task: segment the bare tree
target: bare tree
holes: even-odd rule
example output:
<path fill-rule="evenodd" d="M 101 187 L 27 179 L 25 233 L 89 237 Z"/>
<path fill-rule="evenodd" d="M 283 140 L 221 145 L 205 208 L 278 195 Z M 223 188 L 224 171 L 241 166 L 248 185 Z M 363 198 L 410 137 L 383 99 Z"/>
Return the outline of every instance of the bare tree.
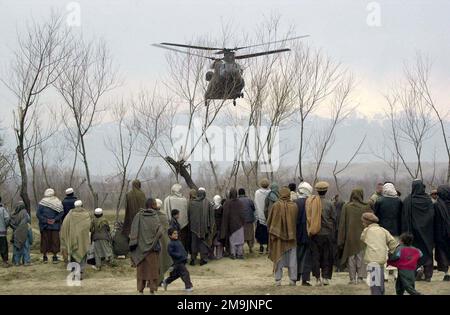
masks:
<path fill-rule="evenodd" d="M 386 114 L 390 122 L 390 135 L 394 144 L 395 151 L 411 178 L 423 178 L 422 161 L 423 145 L 430 135 L 432 124 L 430 117 L 431 113 L 430 109 L 421 95 L 421 93 L 414 84 L 407 83 L 406 85 L 393 90 L 390 95 L 385 96 L 388 107 L 388 110 Z M 404 153 L 404 146 L 406 145 L 413 150 L 415 157 L 415 166 L 409 164 Z"/>
<path fill-rule="evenodd" d="M 415 61 L 412 65 L 406 65 L 405 70 L 405 76 L 411 88 L 419 93 L 419 95 L 415 97 L 421 97 L 425 103 L 430 108 L 437 118 L 448 161 L 446 182 L 450 184 L 450 145 L 445 126 L 444 125 L 445 118 L 448 113 L 441 113 L 438 105 L 437 105 L 430 86 L 431 63 L 429 59 L 419 53 L 417 53 Z"/>
<path fill-rule="evenodd" d="M 98 194 L 92 184 L 91 173 L 88 160 L 88 154 L 86 146 L 86 137 L 99 120 L 101 115 L 105 110 L 101 101 L 106 93 L 110 91 L 118 85 L 117 75 L 108 49 L 105 43 L 101 41 L 86 43 L 81 39 L 74 44 L 75 48 L 69 65 L 61 69 L 62 73 L 55 84 L 56 88 L 63 99 L 69 111 L 70 115 L 64 115 L 63 119 L 71 135 L 76 148 L 84 166 L 86 181 L 90 191 L 93 201 L 94 207 L 98 207 L 99 201 Z"/>
<path fill-rule="evenodd" d="M 327 154 L 334 144 L 335 138 L 335 134 L 337 126 L 350 115 L 355 108 L 350 103 L 351 94 L 354 88 L 354 80 L 351 75 L 347 75 L 345 78 L 335 89 L 334 97 L 331 104 L 331 117 L 329 126 L 322 132 L 317 132 L 313 139 L 315 145 L 313 150 L 314 160 L 313 183 L 315 184 L 318 178 L 319 172 L 322 166 L 322 164 Z"/>
<path fill-rule="evenodd" d="M 307 121 L 317 110 L 322 104 L 336 93 L 339 86 L 343 84 L 346 80 L 345 73 L 341 68 L 340 64 L 332 61 L 332 59 L 319 50 L 315 50 L 310 47 L 303 45 L 298 45 L 294 47 L 295 59 L 293 66 L 297 75 L 296 78 L 296 105 L 298 109 L 298 122 L 300 126 L 298 161 L 298 172 L 301 179 L 305 176 L 303 166 L 305 158 L 306 143 L 305 142 L 305 125 Z"/>
<path fill-rule="evenodd" d="M 127 118 L 127 110 L 130 106 L 123 101 L 117 104 L 113 109 L 113 116 L 116 122 L 117 130 L 117 134 L 113 135 L 109 135 L 105 141 L 106 148 L 114 155 L 115 162 L 117 173 L 115 177 L 119 177 L 119 194 L 117 198 L 116 209 L 116 222 L 119 218 L 119 213 L 125 194 L 125 193 L 130 181 L 129 166 L 137 142 L 138 134 L 132 119 Z"/>
<path fill-rule="evenodd" d="M 339 164 L 337 160 L 336 161 L 333 170 L 333 175 L 335 183 L 336 188 L 339 194 L 341 194 L 341 190 L 343 186 L 345 186 L 348 182 L 348 181 L 342 184 L 339 184 L 338 177 L 338 175 L 345 171 L 352 163 L 356 157 L 360 154 L 361 148 L 362 148 L 366 138 L 366 135 L 365 135 L 355 150 L 353 154 L 345 164 L 341 167 L 339 167 Z"/>
<path fill-rule="evenodd" d="M 62 17 L 53 13 L 48 20 L 42 23 L 34 22 L 27 26 L 23 36 L 19 35 L 18 48 L 14 53 L 14 57 L 10 67 L 10 72 L 7 78 L 2 79 L 2 82 L 13 92 L 17 99 L 17 107 L 14 111 L 14 128 L 17 144 L 16 151 L 21 177 L 21 184 L 20 195 L 27 208 L 31 208 L 28 190 L 28 178 L 26 162 L 26 155 L 29 148 L 26 145 L 26 139 L 32 122 L 33 108 L 39 106 L 39 96 L 59 78 L 60 74 L 60 69 L 64 68 L 67 63 L 70 52 L 70 44 L 71 38 L 70 33 L 62 26 L 64 25 Z"/>

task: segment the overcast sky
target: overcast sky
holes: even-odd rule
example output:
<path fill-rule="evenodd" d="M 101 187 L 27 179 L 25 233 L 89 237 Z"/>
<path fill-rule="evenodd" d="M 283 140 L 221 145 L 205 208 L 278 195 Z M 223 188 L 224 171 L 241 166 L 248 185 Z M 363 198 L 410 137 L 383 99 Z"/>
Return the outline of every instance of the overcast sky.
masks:
<path fill-rule="evenodd" d="M 48 16 L 52 8 L 65 12 L 72 11 L 79 3 L 81 27 L 76 28 L 88 36 L 103 37 L 107 42 L 125 80 L 124 91 L 130 91 L 158 80 L 166 71 L 164 52 L 149 44 L 163 41 L 186 42 L 198 36 L 220 37 L 222 24 L 231 23 L 239 32 L 252 33 L 265 16 L 280 14 L 284 27 L 295 25 L 295 34 L 310 34 L 305 42 L 324 51 L 336 60 L 341 62 L 353 72 L 358 82 L 358 86 L 355 96 L 360 106 L 358 111 L 372 118 L 383 113 L 383 99 L 381 95 L 400 76 L 404 61 L 413 58 L 417 49 L 427 54 L 433 59 L 433 87 L 442 107 L 448 108 L 450 77 L 450 0 L 388 0 L 378 1 L 344 0 L 339 1 L 327 0 L 176 0 L 153 1 L 141 0 L 88 0 L 84 1 L 40 0 L 0 0 L 0 75 L 4 76 L 4 69 L 12 55 L 11 51 L 16 48 L 17 34 L 31 17 L 37 19 Z M 3 127 L 11 127 L 15 99 L 4 86 L 0 86 L 0 117 Z M 233 45 L 246 43 L 229 43 Z"/>

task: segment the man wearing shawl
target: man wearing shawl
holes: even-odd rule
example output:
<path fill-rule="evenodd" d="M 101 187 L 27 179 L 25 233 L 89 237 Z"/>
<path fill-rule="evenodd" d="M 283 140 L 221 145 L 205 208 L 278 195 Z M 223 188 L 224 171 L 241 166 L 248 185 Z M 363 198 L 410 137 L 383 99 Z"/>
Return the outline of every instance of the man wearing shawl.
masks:
<path fill-rule="evenodd" d="M 32 233 L 30 225 L 31 221 L 30 217 L 24 203 L 21 200 L 16 207 L 14 212 L 11 216 L 10 225 L 13 230 L 13 263 L 16 267 L 22 263 L 27 266 L 31 265 L 30 248 L 33 240 L 32 237 Z"/>
<path fill-rule="evenodd" d="M 349 273 L 350 283 L 348 284 L 357 284 L 359 279 L 361 282 L 366 276 L 366 266 L 363 261 L 364 252 L 363 251 L 363 245 L 360 240 L 362 231 L 365 229 L 361 220 L 363 214 L 367 212 L 372 212 L 369 205 L 363 201 L 364 199 L 363 191 L 360 187 L 352 190 L 351 194 L 350 201 L 344 205 L 342 210 L 338 235 L 338 246 L 342 251 L 341 265 L 343 266 L 347 264 Z"/>
<path fill-rule="evenodd" d="M 253 200 L 246 196 L 245 188 L 240 188 L 238 192 L 239 199 L 243 204 L 243 209 L 245 222 L 244 229 L 244 238 L 249 248 L 249 252 L 253 254 L 253 250 L 255 235 L 254 225 L 255 219 L 255 206 Z"/>
<path fill-rule="evenodd" d="M 337 245 L 338 235 L 340 220 L 342 209 L 345 203 L 340 197 L 339 194 L 336 194 L 333 199 L 332 202 L 334 209 L 334 216 L 336 220 L 335 223 L 333 239 L 333 255 L 336 269 L 337 273 L 341 271 L 342 267 L 340 263 L 340 259 L 342 255 L 342 253 L 339 249 Z"/>
<path fill-rule="evenodd" d="M 74 262 L 78 263 L 81 268 L 81 275 L 83 272 L 86 264 L 88 251 L 91 243 L 90 236 L 92 221 L 91 215 L 87 209 L 83 208 L 83 204 L 81 200 L 77 200 L 75 203 L 75 208 L 71 210 L 65 218 L 62 225 L 61 232 L 61 247 L 64 258 L 65 256 L 65 261 Z"/>
<path fill-rule="evenodd" d="M 206 193 L 204 189 L 198 189 L 196 198 L 194 200 L 190 200 L 188 206 L 188 215 L 189 227 L 191 234 L 191 265 L 195 265 L 197 256 L 200 252 L 200 265 L 206 264 L 208 260 L 209 248 L 208 240 L 213 237 L 214 221 L 214 211 L 212 206 L 206 197 Z"/>
<path fill-rule="evenodd" d="M 232 259 L 243 259 L 243 246 L 245 241 L 244 234 L 245 217 L 244 214 L 244 204 L 242 200 L 238 199 L 237 192 L 235 188 L 231 188 L 229 194 L 229 199 L 226 200 L 223 206 L 223 213 L 221 237 L 223 239 L 229 239 L 230 249 L 230 254 Z"/>
<path fill-rule="evenodd" d="M 434 208 L 430 196 L 425 193 L 425 186 L 422 181 L 417 179 L 412 182 L 412 193 L 406 197 L 403 203 L 402 218 L 402 228 L 403 232 L 407 232 L 413 234 L 414 239 L 413 246 L 421 250 L 423 255 L 419 261 L 418 265 L 424 268 L 425 281 L 430 282 L 433 274 L 433 258 L 434 236 Z M 418 279 L 420 282 L 422 274 L 418 273 Z"/>
<path fill-rule="evenodd" d="M 214 251 L 214 255 L 216 259 L 220 259 L 223 257 L 224 243 L 224 239 L 222 239 L 221 234 L 222 226 L 223 210 L 222 201 L 222 197 L 218 195 L 217 195 L 213 197 L 213 203 L 215 223 L 216 229 L 215 236 L 213 241 Z"/>
<path fill-rule="evenodd" d="M 444 272 L 444 281 L 450 281 L 449 269 L 450 259 L 450 185 L 442 185 L 437 188 L 438 199 L 434 205 L 435 217 L 434 221 L 435 251 L 435 257 L 438 266 L 438 270 Z"/>
<path fill-rule="evenodd" d="M 137 268 L 137 290 L 142 295 L 145 287 L 149 287 L 151 295 L 157 291 L 160 277 L 159 268 L 159 253 L 161 250 L 160 240 L 163 234 L 167 234 L 160 223 L 159 216 L 156 210 L 156 203 L 154 199 L 150 198 L 146 203 L 145 209 L 141 209 L 134 218 L 132 223 L 129 243 L 132 262 Z"/>
<path fill-rule="evenodd" d="M 296 247 L 297 243 L 296 238 L 296 228 L 298 209 L 296 204 L 291 199 L 290 189 L 287 187 L 281 187 L 280 196 L 279 200 L 275 202 L 269 212 L 267 222 L 269 233 L 269 258 L 273 263 L 273 270 L 275 274 L 275 281 L 277 286 L 280 286 L 283 273 L 283 268 L 288 268 L 290 281 L 290 285 L 295 285 L 297 278 L 297 252 Z"/>
<path fill-rule="evenodd" d="M 261 255 L 264 251 L 264 245 L 268 245 L 268 234 L 266 220 L 266 216 L 264 211 L 265 207 L 265 201 L 270 191 L 268 188 L 270 183 L 267 179 L 263 179 L 260 183 L 260 187 L 255 193 L 254 204 L 255 202 L 255 215 L 257 223 L 256 224 L 255 237 L 260 245 L 259 251 Z"/>
<path fill-rule="evenodd" d="M 308 197 L 312 195 L 313 189 L 309 183 L 305 182 L 301 182 L 298 188 L 298 197 L 295 201 L 297 205 L 298 211 L 296 226 L 297 250 L 297 281 L 302 280 L 302 286 L 311 286 L 310 281 L 310 276 L 312 268 L 312 259 L 310 239 L 308 235 L 307 227 L 306 210 L 306 201 Z"/>
<path fill-rule="evenodd" d="M 62 219 L 64 215 L 64 211 L 62 203 L 55 195 L 55 191 L 50 188 L 45 190 L 43 199 L 39 202 L 36 214 L 39 222 L 40 233 L 41 235 L 40 250 L 43 255 L 43 262 L 47 264 L 48 260 L 47 253 L 53 253 L 53 257 L 52 259 L 53 263 L 58 263 L 58 259 L 57 254 L 60 250 L 60 237 L 59 232 L 61 228 Z"/>
<path fill-rule="evenodd" d="M 187 199 L 181 193 L 182 186 L 177 183 L 172 186 L 170 195 L 164 199 L 163 210 L 167 217 L 169 221 L 172 219 L 171 210 L 175 209 L 179 210 L 178 222 L 180 226 L 179 239 L 185 248 L 187 249 L 187 241 L 189 237 L 188 228 L 187 203 Z"/>
<path fill-rule="evenodd" d="M 162 283 L 165 274 L 173 263 L 172 259 L 169 254 L 168 250 L 168 246 L 170 241 L 168 234 L 169 226 L 169 221 L 166 214 L 161 210 L 162 202 L 160 199 L 156 199 L 156 208 L 157 212 L 162 228 L 164 232 L 160 239 L 161 249 L 159 254 L 160 266 L 160 270 L 159 283 Z"/>
<path fill-rule="evenodd" d="M 132 183 L 132 190 L 127 193 L 125 199 L 125 217 L 122 232 L 123 236 L 129 237 L 130 232 L 132 223 L 135 216 L 139 210 L 145 208 L 145 203 L 146 199 L 144 194 L 141 189 L 141 182 L 135 178 Z"/>

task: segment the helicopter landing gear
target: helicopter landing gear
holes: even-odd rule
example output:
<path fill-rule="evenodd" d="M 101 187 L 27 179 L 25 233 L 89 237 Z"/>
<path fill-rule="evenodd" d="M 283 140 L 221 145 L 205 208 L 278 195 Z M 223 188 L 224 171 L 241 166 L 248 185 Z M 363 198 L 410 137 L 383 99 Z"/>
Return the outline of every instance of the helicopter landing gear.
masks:
<path fill-rule="evenodd" d="M 234 98 L 233 103 L 233 105 L 236 106 L 236 100 Z"/>

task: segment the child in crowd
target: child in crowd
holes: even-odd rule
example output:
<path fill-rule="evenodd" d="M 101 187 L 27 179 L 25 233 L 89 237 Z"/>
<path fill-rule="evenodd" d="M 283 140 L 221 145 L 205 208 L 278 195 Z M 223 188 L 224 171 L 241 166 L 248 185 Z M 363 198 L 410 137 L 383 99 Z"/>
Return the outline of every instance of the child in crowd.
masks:
<path fill-rule="evenodd" d="M 405 291 L 412 295 L 418 295 L 422 294 L 415 290 L 415 271 L 417 267 L 417 262 L 423 256 L 422 252 L 418 249 L 412 246 L 413 240 L 413 235 L 409 233 L 403 233 L 400 237 L 400 244 L 395 251 L 393 255 L 391 255 L 388 261 L 388 265 L 395 266 L 398 270 L 398 276 L 396 282 L 396 291 L 397 295 L 403 295 Z"/>
<path fill-rule="evenodd" d="M 186 267 L 187 259 L 187 253 L 181 242 L 178 239 L 178 231 L 173 228 L 169 228 L 168 235 L 169 233 L 170 242 L 168 246 L 168 251 L 173 261 L 173 269 L 170 273 L 169 277 L 164 280 L 163 283 L 164 290 L 167 290 L 168 285 L 179 278 L 181 278 L 185 284 L 185 291 L 189 292 L 193 291 L 193 286 L 191 282 L 189 272 Z"/>
<path fill-rule="evenodd" d="M 95 259 L 95 269 L 100 270 L 102 264 L 102 260 L 106 261 L 112 266 L 116 265 L 115 264 L 113 256 L 112 241 L 110 233 L 110 228 L 108 220 L 103 216 L 103 211 L 100 207 L 94 210 L 94 217 L 91 228 L 91 236 L 93 244 L 94 255 Z"/>
<path fill-rule="evenodd" d="M 369 284 L 372 295 L 384 295 L 385 291 L 384 282 L 384 266 L 387 262 L 388 252 L 394 252 L 398 244 L 394 237 L 385 229 L 379 226 L 379 218 L 370 212 L 362 214 L 362 221 L 365 228 L 361 235 L 361 240 L 365 247 L 364 261 L 367 265 Z"/>

